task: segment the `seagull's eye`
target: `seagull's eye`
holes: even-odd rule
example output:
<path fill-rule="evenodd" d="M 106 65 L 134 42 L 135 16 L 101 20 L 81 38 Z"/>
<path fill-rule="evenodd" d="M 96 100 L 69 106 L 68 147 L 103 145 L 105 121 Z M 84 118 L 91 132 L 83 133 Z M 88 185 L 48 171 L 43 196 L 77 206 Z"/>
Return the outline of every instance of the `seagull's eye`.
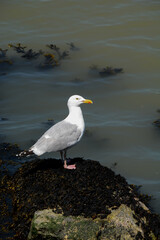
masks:
<path fill-rule="evenodd" d="M 76 98 L 76 100 L 79 100 L 79 98 Z"/>

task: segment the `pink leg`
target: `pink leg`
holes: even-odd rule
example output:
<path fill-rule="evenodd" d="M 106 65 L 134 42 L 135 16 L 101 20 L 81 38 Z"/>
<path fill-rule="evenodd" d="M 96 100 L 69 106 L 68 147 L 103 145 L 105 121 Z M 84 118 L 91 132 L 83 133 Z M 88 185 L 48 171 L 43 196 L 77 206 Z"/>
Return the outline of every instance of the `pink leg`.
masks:
<path fill-rule="evenodd" d="M 68 165 L 64 163 L 64 168 L 67 169 L 72 169 L 70 170 L 76 169 L 76 165 L 75 164 L 73 165 Z"/>
<path fill-rule="evenodd" d="M 67 165 L 66 156 L 66 150 L 64 153 L 64 168 L 67 169 L 72 169 L 70 170 L 76 169 L 76 165 L 75 164 L 71 165 Z"/>

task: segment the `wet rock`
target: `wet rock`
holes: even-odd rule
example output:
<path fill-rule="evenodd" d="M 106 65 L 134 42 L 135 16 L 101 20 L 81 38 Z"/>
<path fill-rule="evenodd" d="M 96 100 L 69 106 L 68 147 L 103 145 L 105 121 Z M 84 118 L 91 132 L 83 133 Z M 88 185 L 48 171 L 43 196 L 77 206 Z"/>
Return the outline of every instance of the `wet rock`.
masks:
<path fill-rule="evenodd" d="M 82 240 L 108 240 L 123 239 L 125 240 L 144 239 L 144 233 L 142 225 L 146 223 L 146 219 L 141 219 L 141 224 L 139 224 L 135 215 L 135 212 L 125 205 L 123 203 L 119 208 L 111 210 L 111 213 L 107 217 L 102 219 L 98 218 L 95 219 L 91 218 L 85 218 L 82 216 L 74 217 L 76 216 L 67 216 L 67 217 L 62 214 L 58 214 L 53 211 L 55 210 L 50 209 L 46 209 L 41 211 L 37 211 L 34 215 L 34 217 L 31 224 L 30 231 L 28 236 L 28 240 L 45 239 L 54 239 L 63 240 L 68 239 L 73 240 L 71 239 Z M 153 237 L 150 239 L 156 239 L 152 231 L 149 235 Z"/>
<path fill-rule="evenodd" d="M 103 222 L 101 231 L 98 230 L 98 240 L 102 235 L 105 240 L 107 232 L 106 228 L 110 226 L 108 233 L 117 226 L 121 232 L 127 235 L 126 240 L 129 235 L 135 239 L 143 239 L 147 240 L 154 239 L 149 236 L 155 236 L 155 239 L 160 236 L 160 219 L 158 215 L 152 213 L 148 207 L 148 197 L 139 193 L 134 185 L 129 185 L 123 177 L 114 173 L 111 169 L 101 166 L 99 162 L 88 160 L 84 160 L 81 158 L 70 159 L 71 163 L 76 163 L 77 170 L 68 170 L 64 169 L 61 160 L 51 159 L 26 159 L 25 161 L 14 175 L 8 176 L 7 174 L 0 180 L 0 190 L 3 196 L 9 193 L 12 200 L 12 219 L 9 225 L 8 231 L 13 231 L 14 235 L 12 239 L 21 240 L 26 240 L 30 229 L 30 225 L 35 212 L 46 209 L 52 209 L 54 213 L 61 214 L 65 217 L 71 217 L 73 218 L 82 217 L 91 221 L 91 218 L 95 224 L 98 220 Z M 21 151 L 18 147 L 10 144 L 0 145 L 0 154 L 3 162 L 9 160 L 20 161 L 23 163 L 25 159 L 18 159 L 14 156 Z M 134 230 L 126 232 L 132 225 Z M 115 232 L 115 236 L 119 236 L 120 233 Z M 124 225 L 128 226 L 126 230 Z M 114 239 L 123 239 L 119 237 Z M 5 211 L 0 211 L 0 214 Z M 1 199 L 5 202 L 5 199 Z"/>
<path fill-rule="evenodd" d="M 134 218 L 135 214 L 135 212 L 125 205 L 123 204 L 117 209 L 112 211 L 112 212 L 109 216 L 108 214 L 107 220 L 104 226 L 104 228 L 101 232 L 101 236 L 100 239 L 108 239 L 112 240 L 117 239 L 136 239 L 138 236 L 138 239 L 144 239 L 144 234 L 143 230 L 141 226 L 140 227 L 136 218 Z M 142 221 L 145 222 L 145 219 Z"/>
<path fill-rule="evenodd" d="M 34 215 L 34 217 L 31 224 L 30 232 L 28 236 L 28 240 L 43 239 L 57 239 L 61 240 L 65 239 L 88 240 L 96 240 L 101 227 L 102 227 L 102 220 L 93 220 L 90 218 L 85 218 L 81 216 L 76 217 L 72 216 L 68 216 L 66 217 L 62 214 L 58 214 L 54 213 L 51 209 L 46 209 L 41 211 L 37 211 Z"/>

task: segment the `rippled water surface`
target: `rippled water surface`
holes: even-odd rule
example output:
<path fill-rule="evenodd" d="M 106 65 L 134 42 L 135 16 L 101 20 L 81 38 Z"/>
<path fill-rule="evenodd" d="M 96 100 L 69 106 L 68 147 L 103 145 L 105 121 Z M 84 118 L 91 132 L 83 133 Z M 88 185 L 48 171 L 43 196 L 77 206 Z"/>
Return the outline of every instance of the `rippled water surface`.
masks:
<path fill-rule="evenodd" d="M 70 52 L 69 57 L 65 58 L 57 68 L 43 70 L 38 68 L 39 60 L 27 60 L 23 58 L 12 49 L 8 50 L 7 55 L 14 63 L 6 69 L 1 69 L 0 82 L 0 117 L 9 119 L 0 121 L 1 129 L 0 141 L 15 142 L 20 144 L 21 148 L 27 148 L 49 127 L 46 123 L 49 118 L 57 122 L 63 119 L 69 113 L 66 104 L 69 95 L 78 94 L 93 100 L 94 104 L 82 106 L 87 130 L 83 139 L 79 144 L 68 152 L 70 157 L 80 156 L 97 160 L 105 166 L 111 167 L 116 163 L 115 171 L 125 176 L 130 183 L 142 185 L 143 192 L 153 195 L 152 206 L 155 211 L 160 213 L 160 130 L 151 123 L 160 118 L 160 113 L 156 111 L 160 108 L 160 30 L 159 26 L 160 20 L 160 0 L 155 1 L 131 0 L 116 1 L 100 0 L 76 1 L 54 0 L 32 0 L 28 1 L 4 0 L 1 3 L 0 26 L 0 47 L 4 49 L 8 48 L 8 43 L 16 44 L 20 42 L 36 51 L 41 49 L 47 53 L 48 51 L 46 44 L 56 44 L 61 50 Z M 108 77 L 100 75 L 89 69 L 93 65 L 97 65 L 100 69 L 109 66 L 125 69 L 123 73 Z M 72 51 L 67 43 L 73 42 L 79 49 Z M 54 153 L 53 157 L 59 157 L 58 153 Z"/>

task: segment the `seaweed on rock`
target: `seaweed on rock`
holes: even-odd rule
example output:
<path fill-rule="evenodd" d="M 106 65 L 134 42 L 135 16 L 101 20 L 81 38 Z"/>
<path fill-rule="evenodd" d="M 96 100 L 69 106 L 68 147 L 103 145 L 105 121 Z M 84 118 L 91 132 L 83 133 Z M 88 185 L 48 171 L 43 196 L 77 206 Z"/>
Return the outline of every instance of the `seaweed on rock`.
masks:
<path fill-rule="evenodd" d="M 61 161 L 54 159 L 33 159 L 33 161 L 28 161 L 22 165 L 16 173 L 12 176 L 5 175 L 1 180 L 1 188 L 2 194 L 9 193 L 12 200 L 12 220 L 10 224 L 10 230 L 14 231 L 15 234 L 12 239 L 21 240 L 21 239 L 25 240 L 29 232 L 31 221 L 35 212 L 38 210 L 49 209 L 54 209 L 54 212 L 61 213 L 65 216 L 83 216 L 84 218 L 101 219 L 106 219 L 114 210 L 118 209 L 123 205 L 131 209 L 134 213 L 137 224 L 142 228 L 143 233 L 139 239 L 151 239 L 150 234 L 154 235 L 157 239 L 160 234 L 160 219 L 158 215 L 152 213 L 145 204 L 145 195 L 144 194 L 143 199 L 134 186 L 128 184 L 124 177 L 117 175 L 109 168 L 101 166 L 98 162 L 90 160 L 83 160 L 81 157 L 69 160 L 77 165 L 77 169 L 74 171 L 64 169 Z M 5 159 L 13 159 L 13 154 L 20 152 L 20 149 L 11 145 L 3 144 L 0 148 L 0 152 L 4 162 Z M 17 159 L 14 157 L 16 161 L 21 161 L 21 159 Z"/>

